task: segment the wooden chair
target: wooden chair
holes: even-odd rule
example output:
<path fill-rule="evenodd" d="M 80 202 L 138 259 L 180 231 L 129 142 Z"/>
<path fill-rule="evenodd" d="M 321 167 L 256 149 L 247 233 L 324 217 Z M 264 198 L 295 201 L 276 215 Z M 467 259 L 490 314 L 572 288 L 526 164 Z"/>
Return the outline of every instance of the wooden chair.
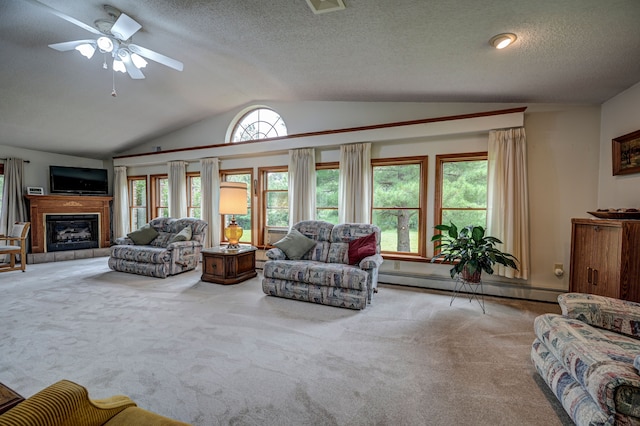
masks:
<path fill-rule="evenodd" d="M 3 272 L 15 270 L 21 270 L 25 273 L 26 263 L 26 259 L 27 237 L 30 226 L 30 222 L 16 222 L 13 226 L 11 231 L 8 236 L 0 235 L 0 244 L 4 243 L 5 245 L 0 245 L 0 256 L 7 255 L 9 256 L 9 263 L 0 263 L 0 272 Z M 20 258 L 20 263 L 16 266 L 16 258 L 19 254 Z"/>

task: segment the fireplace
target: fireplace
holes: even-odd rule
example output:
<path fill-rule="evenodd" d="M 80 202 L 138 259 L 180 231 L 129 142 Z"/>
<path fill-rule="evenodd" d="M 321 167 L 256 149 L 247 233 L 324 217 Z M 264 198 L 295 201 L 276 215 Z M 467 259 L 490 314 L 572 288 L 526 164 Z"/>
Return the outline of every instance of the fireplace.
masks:
<path fill-rule="evenodd" d="M 52 195 L 26 195 L 25 197 L 29 202 L 29 206 L 31 226 L 31 254 L 44 253 L 57 250 L 61 256 L 67 252 L 87 252 L 83 249 L 110 248 L 110 203 L 113 197 L 103 196 L 74 196 Z M 62 232 L 59 237 L 51 235 L 51 225 L 47 226 L 48 216 L 58 217 L 61 222 L 77 220 L 84 223 L 67 223 L 58 228 L 56 232 Z M 84 216 L 97 217 L 97 224 L 93 222 L 87 225 L 88 218 Z M 87 233 L 91 233 L 91 239 L 98 242 L 88 242 Z M 54 249 L 49 245 L 53 237 Z M 84 228 L 90 228 L 85 233 Z"/>
<path fill-rule="evenodd" d="M 45 214 L 45 236 L 47 252 L 84 249 L 99 248 L 99 215 L 95 214 Z"/>

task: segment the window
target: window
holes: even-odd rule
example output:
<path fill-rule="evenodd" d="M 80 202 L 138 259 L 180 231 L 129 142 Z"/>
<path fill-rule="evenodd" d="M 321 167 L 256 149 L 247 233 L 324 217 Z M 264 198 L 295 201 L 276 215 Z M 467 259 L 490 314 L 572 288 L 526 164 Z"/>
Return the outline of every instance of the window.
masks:
<path fill-rule="evenodd" d="M 144 224 L 148 223 L 147 210 L 147 180 L 146 176 L 127 176 L 128 184 L 129 216 L 129 222 L 130 230 L 133 231 L 141 228 Z"/>
<path fill-rule="evenodd" d="M 234 127 L 231 136 L 231 142 L 236 142 L 262 139 L 279 137 L 287 135 L 287 129 L 285 124 L 279 114 L 272 110 L 267 108 L 254 108 L 239 118 Z"/>
<path fill-rule="evenodd" d="M 426 257 L 426 185 L 427 157 L 414 157 L 410 158 L 401 158 L 377 160 L 372 160 L 373 176 L 372 201 L 372 223 L 381 228 L 381 251 L 392 255 L 397 254 L 404 256 L 410 255 Z"/>
<path fill-rule="evenodd" d="M 168 175 L 164 174 L 165 175 L 151 175 L 151 187 L 152 209 L 151 215 L 153 218 L 162 217 L 169 217 L 168 198 Z"/>
<path fill-rule="evenodd" d="M 247 205 L 248 207 L 246 215 L 236 215 L 235 217 L 238 224 L 243 230 L 243 234 L 240 241 L 242 243 L 253 244 L 252 210 L 253 178 L 253 169 L 248 169 L 242 170 L 225 171 L 221 172 L 221 180 L 229 182 L 241 182 L 247 184 Z M 222 227 L 226 227 L 230 221 L 231 217 L 229 215 L 225 215 Z M 224 235 L 223 231 L 220 235 Z"/>
<path fill-rule="evenodd" d="M 339 167 L 338 163 L 333 163 L 329 164 L 316 164 L 316 219 L 326 221 L 335 224 L 339 224 L 338 203 L 339 175 Z"/>
<path fill-rule="evenodd" d="M 436 160 L 436 184 L 435 217 L 436 224 L 448 224 L 452 222 L 460 228 L 471 224 L 485 227 L 486 223 L 487 197 L 487 152 L 446 155 L 437 155 Z"/>
<path fill-rule="evenodd" d="M 277 228 L 284 229 L 288 228 L 289 224 L 288 187 L 288 174 L 287 167 L 276 167 L 272 168 L 259 168 L 259 174 L 261 193 L 261 205 L 262 207 L 260 225 L 261 234 L 265 240 L 260 243 L 264 244 L 267 239 L 266 235 L 269 231 L 269 228 Z"/>
<path fill-rule="evenodd" d="M 195 218 L 201 218 L 201 180 L 199 172 L 192 172 L 187 174 L 186 178 L 187 180 L 187 216 Z"/>

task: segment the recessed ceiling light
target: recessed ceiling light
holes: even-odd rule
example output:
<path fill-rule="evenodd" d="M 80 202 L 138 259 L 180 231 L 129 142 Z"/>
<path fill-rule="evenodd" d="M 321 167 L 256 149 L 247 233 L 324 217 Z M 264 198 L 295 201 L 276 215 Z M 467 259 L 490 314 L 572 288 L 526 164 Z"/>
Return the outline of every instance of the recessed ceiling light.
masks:
<path fill-rule="evenodd" d="M 503 33 L 495 36 L 490 39 L 489 44 L 497 49 L 502 49 L 510 45 L 516 41 L 517 37 L 514 33 Z"/>
<path fill-rule="evenodd" d="M 343 0 L 306 0 L 313 13 L 318 14 L 345 9 L 345 6 Z"/>

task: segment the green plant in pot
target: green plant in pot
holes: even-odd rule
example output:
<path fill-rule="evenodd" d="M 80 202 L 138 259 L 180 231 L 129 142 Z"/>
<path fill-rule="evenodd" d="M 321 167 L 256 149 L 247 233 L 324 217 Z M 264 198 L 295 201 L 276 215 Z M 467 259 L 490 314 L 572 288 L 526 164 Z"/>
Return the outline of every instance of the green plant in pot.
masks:
<path fill-rule="evenodd" d="M 485 236 L 485 230 L 482 226 L 469 225 L 459 230 L 457 226 L 452 221 L 450 225 L 438 225 L 434 227 L 442 233 L 433 236 L 431 241 L 436 242 L 435 249 L 441 252 L 432 258 L 430 262 L 446 262 L 454 264 L 449 273 L 453 279 L 459 274 L 464 281 L 472 283 L 480 282 L 482 271 L 490 275 L 494 273 L 493 266 L 497 263 L 517 270 L 517 258 L 511 254 L 500 251 L 495 245 L 503 243 L 498 239 L 491 236 Z"/>

